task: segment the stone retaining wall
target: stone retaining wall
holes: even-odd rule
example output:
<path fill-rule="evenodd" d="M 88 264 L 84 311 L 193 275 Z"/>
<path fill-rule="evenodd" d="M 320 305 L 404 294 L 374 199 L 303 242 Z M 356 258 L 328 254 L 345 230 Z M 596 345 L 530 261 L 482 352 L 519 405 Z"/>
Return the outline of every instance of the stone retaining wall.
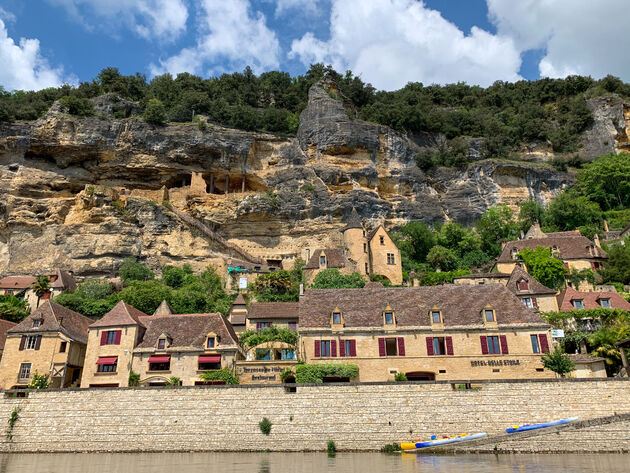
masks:
<path fill-rule="evenodd" d="M 294 393 L 287 392 L 283 386 L 266 386 L 92 389 L 88 390 L 58 390 L 31 392 L 27 398 L 0 398 L 0 422 L 9 433 L 8 420 L 13 410 L 19 408 L 19 417 L 9 435 L 1 435 L 0 451 L 33 452 L 102 451 L 145 451 L 276 450 L 280 451 L 325 450 L 328 439 L 334 439 L 339 450 L 378 450 L 384 444 L 437 434 L 451 434 L 485 431 L 490 435 L 501 434 L 509 425 L 547 421 L 573 416 L 584 420 L 630 412 L 630 383 L 628 379 L 589 380 L 571 380 L 491 381 L 481 383 L 482 390 L 455 391 L 450 382 L 406 383 L 378 383 L 331 385 L 298 385 Z M 509 442 L 511 451 L 630 451 L 630 427 L 627 422 L 598 426 Z M 268 437 L 261 433 L 258 424 L 265 416 L 274 424 Z"/>

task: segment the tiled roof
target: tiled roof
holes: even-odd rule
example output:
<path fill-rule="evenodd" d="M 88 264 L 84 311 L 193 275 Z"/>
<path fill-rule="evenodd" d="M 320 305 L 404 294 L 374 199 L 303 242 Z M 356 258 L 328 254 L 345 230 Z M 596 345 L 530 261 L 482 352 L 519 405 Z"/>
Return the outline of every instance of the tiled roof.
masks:
<path fill-rule="evenodd" d="M 518 252 L 525 248 L 535 249 L 537 247 L 544 247 L 551 248 L 555 246 L 558 250 L 560 259 L 586 259 L 607 258 L 606 252 L 600 248 L 594 245 L 592 241 L 585 237 L 580 235 L 540 238 L 535 238 L 523 240 L 511 241 L 505 245 L 501 254 L 496 262 L 505 263 L 516 261 L 511 255 L 512 249 L 516 248 Z M 594 255 L 590 254 L 589 249 L 592 245 L 594 248 Z"/>
<path fill-rule="evenodd" d="M 605 358 L 597 357 L 592 357 L 587 354 L 570 354 L 571 361 L 575 363 L 585 364 L 605 361 Z"/>
<path fill-rule="evenodd" d="M 29 276 L 9 276 L 4 278 L 0 279 L 0 289 L 16 289 L 20 290 L 30 288 L 37 279 L 37 278 Z"/>
<path fill-rule="evenodd" d="M 363 227 L 361 219 L 355 208 L 353 207 L 351 212 L 349 216 L 346 221 L 346 225 L 343 230 L 343 231 L 354 228 L 363 229 Z"/>
<path fill-rule="evenodd" d="M 601 308 L 600 299 L 610 299 L 610 303 L 612 308 L 622 309 L 630 311 L 630 303 L 623 298 L 618 292 L 579 292 L 570 287 L 568 287 L 558 295 L 558 305 L 561 311 L 570 311 L 575 309 L 572 300 L 582 300 L 585 309 L 590 309 Z"/>
<path fill-rule="evenodd" d="M 113 327 L 134 325 L 138 325 L 144 327 L 144 325 L 140 318 L 143 317 L 148 317 L 148 315 L 136 309 L 132 306 L 127 304 L 123 301 L 121 301 L 99 320 L 91 324 L 90 328 L 103 327 Z"/>
<path fill-rule="evenodd" d="M 48 301 L 42 305 L 25 319 L 7 332 L 12 333 L 29 333 L 52 332 L 61 332 L 73 339 L 82 343 L 87 343 L 88 326 L 94 321 L 78 313 L 53 302 Z M 40 326 L 35 327 L 33 322 L 35 318 L 41 320 Z"/>
<path fill-rule="evenodd" d="M 56 273 L 56 277 L 55 281 L 51 282 L 50 287 L 53 288 L 57 288 L 65 290 L 69 290 L 73 291 L 78 287 L 74 278 L 69 272 L 57 269 Z"/>
<path fill-rule="evenodd" d="M 545 286 L 536 280 L 523 269 L 517 266 L 516 266 L 512 272 L 506 286 L 510 290 L 517 295 L 555 295 L 557 291 Z M 518 282 L 524 279 L 528 284 L 528 289 L 522 290 L 518 288 Z"/>
<path fill-rule="evenodd" d="M 220 339 L 217 345 L 218 348 L 230 346 L 236 347 L 238 338 L 233 330 L 220 313 L 205 313 L 203 314 L 191 314 L 169 315 L 147 316 L 142 318 L 142 322 L 146 325 L 147 329 L 140 344 L 136 348 L 151 348 L 155 346 L 160 335 L 167 333 L 171 340 L 170 347 L 193 347 L 203 349 L 206 335 L 211 332 L 215 333 Z"/>
<path fill-rule="evenodd" d="M 326 268 L 341 268 L 346 266 L 346 260 L 343 249 L 337 248 L 329 248 L 325 249 L 318 249 L 314 251 L 311 257 L 303 269 L 320 269 L 319 261 L 322 251 L 326 257 Z"/>
<path fill-rule="evenodd" d="M 630 221 L 627 226 L 622 230 L 621 231 L 620 235 L 622 236 L 626 236 L 625 234 L 628 232 L 630 232 Z"/>
<path fill-rule="evenodd" d="M 165 300 L 163 300 L 158 307 L 154 312 L 153 315 L 166 315 L 173 314 L 173 310 L 169 303 Z"/>
<path fill-rule="evenodd" d="M 492 278 L 501 279 L 510 278 L 510 274 L 506 273 L 494 272 L 492 273 L 475 273 L 463 276 L 456 277 L 453 279 L 466 279 L 485 278 L 487 279 Z"/>
<path fill-rule="evenodd" d="M 247 318 L 251 319 L 278 318 L 298 318 L 299 308 L 299 303 L 295 302 L 259 302 L 251 304 Z"/>
<path fill-rule="evenodd" d="M 236 298 L 233 302 L 233 305 L 246 305 L 246 302 L 244 297 L 242 293 L 239 293 Z"/>
<path fill-rule="evenodd" d="M 477 285 L 454 285 L 396 288 L 386 288 L 381 285 L 370 285 L 360 289 L 310 289 L 300 298 L 299 315 L 301 328 L 318 327 L 329 328 L 331 312 L 337 307 L 342 311 L 345 327 L 383 327 L 383 312 L 388 305 L 395 311 L 397 326 L 430 326 L 430 310 L 436 305 L 442 312 L 445 326 L 474 325 L 483 324 L 481 312 L 488 303 L 495 309 L 498 324 L 532 323 L 541 324 L 544 323 L 534 310 L 526 308 L 518 298 L 504 286 L 499 284 Z"/>
<path fill-rule="evenodd" d="M 0 350 L 3 350 L 6 340 L 7 335 L 7 331 L 11 329 L 17 325 L 16 323 L 2 319 L 0 319 Z"/>

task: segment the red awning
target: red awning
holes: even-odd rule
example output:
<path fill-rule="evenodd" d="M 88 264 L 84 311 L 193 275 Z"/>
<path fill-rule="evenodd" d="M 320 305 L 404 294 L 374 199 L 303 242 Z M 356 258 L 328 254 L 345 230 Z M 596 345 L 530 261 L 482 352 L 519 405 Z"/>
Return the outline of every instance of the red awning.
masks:
<path fill-rule="evenodd" d="M 99 365 L 106 365 L 115 364 L 117 361 L 118 356 L 113 356 L 115 357 L 102 357 L 97 360 L 96 364 Z"/>
<path fill-rule="evenodd" d="M 200 355 L 199 358 L 198 362 L 201 363 L 220 363 L 221 361 L 221 355 Z"/>
<path fill-rule="evenodd" d="M 166 363 L 170 361 L 170 355 L 154 355 L 156 356 L 152 356 L 148 359 L 149 363 Z"/>

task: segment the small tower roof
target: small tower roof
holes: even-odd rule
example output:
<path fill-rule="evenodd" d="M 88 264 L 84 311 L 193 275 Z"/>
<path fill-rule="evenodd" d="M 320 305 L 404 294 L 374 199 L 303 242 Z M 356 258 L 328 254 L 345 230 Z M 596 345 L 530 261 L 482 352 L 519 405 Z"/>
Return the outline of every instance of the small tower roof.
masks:
<path fill-rule="evenodd" d="M 233 305 L 246 305 L 246 302 L 242 294 L 243 293 L 239 293 L 235 300 L 233 301 Z"/>
<path fill-rule="evenodd" d="M 361 218 L 355 208 L 353 207 L 351 212 L 350 215 L 346 221 L 346 225 L 343 230 L 344 232 L 347 230 L 355 228 L 362 229 L 363 229 Z"/>
<path fill-rule="evenodd" d="M 163 300 L 153 314 L 154 315 L 169 315 L 173 314 L 173 310 L 169 303 L 165 300 Z"/>

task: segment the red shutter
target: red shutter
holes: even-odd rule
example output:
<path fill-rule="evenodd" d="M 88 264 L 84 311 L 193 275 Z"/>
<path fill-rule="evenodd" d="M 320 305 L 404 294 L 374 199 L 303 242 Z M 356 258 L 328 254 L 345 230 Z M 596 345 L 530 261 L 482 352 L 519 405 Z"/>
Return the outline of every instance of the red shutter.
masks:
<path fill-rule="evenodd" d="M 120 345 L 121 337 L 122 330 L 117 330 L 116 332 L 115 339 L 115 343 L 116 345 Z"/>
<path fill-rule="evenodd" d="M 403 337 L 399 337 L 397 341 L 398 343 L 398 356 L 405 356 L 405 348 L 404 339 Z"/>
<path fill-rule="evenodd" d="M 356 340 L 350 340 L 350 356 L 355 357 L 357 356 L 356 351 Z"/>
<path fill-rule="evenodd" d="M 538 308 L 537 298 L 533 297 L 532 298 L 532 302 L 534 307 L 537 308 Z"/>
<path fill-rule="evenodd" d="M 331 348 L 331 357 L 336 357 L 337 355 L 337 348 L 336 344 L 337 344 L 336 340 L 331 340 L 330 344 Z"/>
<path fill-rule="evenodd" d="M 345 341 L 343 340 L 339 340 L 339 355 L 340 357 L 344 357 L 346 356 L 345 349 Z"/>
<path fill-rule="evenodd" d="M 453 349 L 453 344 L 452 337 L 448 336 L 445 341 L 446 341 L 446 345 L 447 355 L 451 356 L 454 354 Z"/>
<path fill-rule="evenodd" d="M 100 345 L 106 345 L 107 339 L 107 331 L 103 331 L 101 334 L 101 340 Z"/>
<path fill-rule="evenodd" d="M 564 265 L 567 270 L 569 269 L 569 263 L 567 262 L 565 262 Z"/>
<path fill-rule="evenodd" d="M 487 336 L 480 336 L 481 346 L 482 354 L 488 354 L 488 347 L 487 340 Z"/>
<path fill-rule="evenodd" d="M 256 330 L 260 330 L 261 328 L 261 322 L 256 322 Z"/>
<path fill-rule="evenodd" d="M 549 353 L 549 348 L 548 339 L 546 334 L 539 334 L 539 337 L 541 348 L 542 353 Z"/>
<path fill-rule="evenodd" d="M 426 337 L 427 354 L 428 356 L 432 356 L 434 355 L 433 344 L 433 338 L 431 337 Z"/>
<path fill-rule="evenodd" d="M 25 349 L 26 339 L 27 341 L 27 336 L 23 335 L 20 342 L 19 349 L 21 351 Z"/>
<path fill-rule="evenodd" d="M 383 357 L 386 356 L 385 341 L 385 339 L 383 338 L 379 338 L 378 341 L 379 352 L 379 356 Z"/>
<path fill-rule="evenodd" d="M 314 357 L 320 357 L 321 344 L 319 340 L 315 340 L 314 343 Z"/>
<path fill-rule="evenodd" d="M 593 262 L 589 263 L 591 264 L 591 269 L 595 270 L 596 268 L 597 270 L 595 263 Z"/>
<path fill-rule="evenodd" d="M 507 339 L 505 335 L 500 335 L 500 342 L 501 350 L 502 354 L 509 354 L 508 348 Z"/>

